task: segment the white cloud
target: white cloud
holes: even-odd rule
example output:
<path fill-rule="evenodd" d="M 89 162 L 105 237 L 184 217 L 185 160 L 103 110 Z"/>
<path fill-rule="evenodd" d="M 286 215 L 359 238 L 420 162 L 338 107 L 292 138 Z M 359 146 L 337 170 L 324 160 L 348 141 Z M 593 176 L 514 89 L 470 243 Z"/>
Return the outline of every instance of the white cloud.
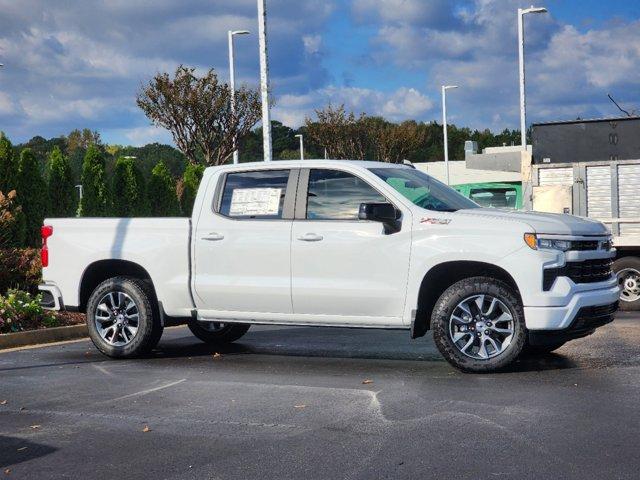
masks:
<path fill-rule="evenodd" d="M 146 126 L 144 127 L 137 127 L 124 130 L 122 132 L 126 138 L 130 141 L 131 145 L 136 146 L 141 146 L 150 143 L 158 142 L 159 143 L 171 143 L 172 139 L 170 134 L 167 130 L 152 126 Z"/>

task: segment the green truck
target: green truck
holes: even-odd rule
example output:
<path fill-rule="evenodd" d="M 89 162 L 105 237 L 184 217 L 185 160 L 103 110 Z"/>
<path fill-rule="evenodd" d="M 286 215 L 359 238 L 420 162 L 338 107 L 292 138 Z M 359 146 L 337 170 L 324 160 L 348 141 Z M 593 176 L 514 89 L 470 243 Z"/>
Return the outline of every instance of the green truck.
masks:
<path fill-rule="evenodd" d="M 521 182 L 490 182 L 486 183 L 472 183 L 453 185 L 451 186 L 466 197 L 474 201 L 484 207 L 496 207 L 505 208 L 522 209 L 523 205 L 523 201 L 522 186 Z"/>

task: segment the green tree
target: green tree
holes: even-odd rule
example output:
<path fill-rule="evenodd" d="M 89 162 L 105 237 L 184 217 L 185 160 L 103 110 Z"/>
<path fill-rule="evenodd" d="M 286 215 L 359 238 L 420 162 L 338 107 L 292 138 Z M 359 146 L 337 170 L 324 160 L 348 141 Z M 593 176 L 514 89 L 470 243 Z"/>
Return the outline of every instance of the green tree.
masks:
<path fill-rule="evenodd" d="M 12 190 L 5 195 L 0 190 L 0 249 L 7 249 L 24 247 L 26 230 L 25 218 L 22 212 L 22 207 L 18 204 L 16 191 Z M 0 294 L 4 293 L 0 290 Z"/>
<path fill-rule="evenodd" d="M 13 147 L 9 139 L 0 131 L 0 191 L 7 193 L 15 187 L 15 179 L 17 171 L 17 163 L 14 154 Z"/>
<path fill-rule="evenodd" d="M 182 213 L 186 216 L 191 216 L 196 194 L 204 173 L 204 167 L 200 165 L 189 164 L 186 168 L 182 180 L 182 191 L 180 197 L 180 201 Z"/>
<path fill-rule="evenodd" d="M 151 216 L 163 217 L 172 216 L 177 216 L 181 213 L 176 193 L 175 183 L 166 166 L 163 162 L 159 162 L 153 169 L 149 183 L 148 190 L 148 196 L 151 213 Z"/>
<path fill-rule="evenodd" d="M 231 91 L 228 84 L 220 82 L 215 71 L 211 69 L 201 77 L 197 76 L 194 68 L 190 68 L 180 65 L 172 78 L 168 73 L 159 73 L 145 86 L 137 94 L 137 104 L 154 124 L 170 131 L 175 144 L 191 163 L 203 162 L 207 165 L 219 165 L 225 163 L 231 155 L 238 140 L 245 136 L 260 119 L 261 107 L 260 93 L 244 85 L 234 91 L 234 110 L 231 109 Z"/>
<path fill-rule="evenodd" d="M 105 180 L 105 160 L 101 150 L 94 144 L 88 146 L 83 162 L 81 182 L 83 186 L 83 197 L 80 206 L 80 215 L 87 217 L 102 217 L 108 215 L 108 189 Z"/>
<path fill-rule="evenodd" d="M 144 178 L 134 159 L 130 157 L 122 157 L 117 160 L 115 165 L 112 182 L 113 214 L 118 217 L 139 217 L 147 215 L 148 212 Z"/>
<path fill-rule="evenodd" d="M 56 146 L 52 151 L 49 157 L 48 174 L 48 196 L 47 215 L 53 217 L 70 217 L 75 215 L 77 207 L 75 184 L 68 159 L 62 152 L 60 148 Z"/>
<path fill-rule="evenodd" d="M 26 231 L 25 242 L 27 246 L 36 247 L 40 244 L 40 229 L 43 223 L 45 213 L 47 194 L 47 186 L 41 173 L 37 159 L 31 150 L 27 148 L 21 152 L 17 178 L 17 197 L 21 205 L 25 220 Z"/>

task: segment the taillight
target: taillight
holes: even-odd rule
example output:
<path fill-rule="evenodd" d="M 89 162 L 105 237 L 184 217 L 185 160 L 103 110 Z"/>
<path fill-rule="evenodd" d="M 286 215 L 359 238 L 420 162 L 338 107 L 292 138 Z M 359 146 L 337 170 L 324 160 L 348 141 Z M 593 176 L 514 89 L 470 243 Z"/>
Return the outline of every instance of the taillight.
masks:
<path fill-rule="evenodd" d="M 41 249 L 41 261 L 42 267 L 47 267 L 49 263 L 49 255 L 47 243 L 47 239 L 52 236 L 53 232 L 53 227 L 49 225 L 45 225 L 41 227 L 42 248 Z"/>

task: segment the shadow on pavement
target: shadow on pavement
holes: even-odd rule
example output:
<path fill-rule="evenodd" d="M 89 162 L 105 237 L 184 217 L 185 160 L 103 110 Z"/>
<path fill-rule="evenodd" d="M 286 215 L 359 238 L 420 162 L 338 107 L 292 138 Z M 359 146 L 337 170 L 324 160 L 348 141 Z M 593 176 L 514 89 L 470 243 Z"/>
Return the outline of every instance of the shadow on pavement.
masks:
<path fill-rule="evenodd" d="M 56 451 L 57 449 L 47 445 L 36 443 L 19 438 L 0 435 L 0 467 L 4 468 L 37 458 L 45 456 Z"/>

